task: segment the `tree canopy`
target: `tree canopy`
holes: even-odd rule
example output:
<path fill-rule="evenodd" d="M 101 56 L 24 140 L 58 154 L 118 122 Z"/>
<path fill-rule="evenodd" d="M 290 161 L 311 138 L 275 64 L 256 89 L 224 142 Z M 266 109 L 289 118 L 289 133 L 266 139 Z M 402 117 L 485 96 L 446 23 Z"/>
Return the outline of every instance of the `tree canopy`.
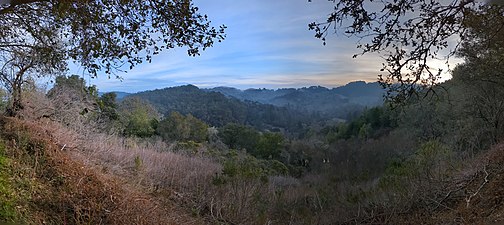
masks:
<path fill-rule="evenodd" d="M 220 41 L 224 39 L 224 26 L 217 28 L 211 26 L 208 17 L 198 12 L 198 7 L 194 6 L 190 0 L 151 0 L 147 1 L 131 0 L 109 0 L 103 1 L 59 0 L 55 1 L 35 0 L 12 0 L 3 2 L 0 8 L 0 78 L 4 85 L 13 95 L 15 101 L 12 107 L 14 111 L 21 107 L 20 102 L 16 102 L 20 97 L 20 87 L 25 81 L 24 77 L 28 74 L 42 76 L 65 71 L 67 62 L 71 60 L 82 66 L 90 76 L 95 77 L 101 72 L 113 75 L 127 67 L 131 68 L 145 61 L 151 62 L 153 56 L 163 50 L 179 47 L 186 47 L 189 55 L 194 56 L 198 55 L 200 51 L 212 46 L 215 41 Z"/>
<path fill-rule="evenodd" d="M 475 18 L 483 16 L 492 16 L 502 21 L 502 1 L 488 1 L 484 3 L 480 1 L 468 0 L 433 1 L 403 0 L 399 1 L 345 0 L 336 1 L 330 0 L 335 3 L 332 11 L 325 21 L 320 23 L 316 22 L 310 23 L 308 28 L 315 31 L 315 37 L 319 38 L 326 44 L 328 34 L 342 28 L 345 35 L 359 38 L 358 48 L 362 50 L 361 54 L 376 52 L 382 55 L 384 62 L 381 70 L 384 74 L 379 75 L 379 80 L 383 86 L 388 88 L 387 96 L 392 100 L 401 101 L 418 94 L 418 88 L 422 86 L 433 92 L 432 86 L 439 82 L 443 71 L 432 65 L 431 60 L 436 59 L 447 60 L 457 52 L 461 44 L 473 36 L 470 26 L 474 27 Z M 502 30 L 503 23 L 497 23 L 493 30 Z M 499 13 L 488 14 L 488 12 L 501 10 Z"/>

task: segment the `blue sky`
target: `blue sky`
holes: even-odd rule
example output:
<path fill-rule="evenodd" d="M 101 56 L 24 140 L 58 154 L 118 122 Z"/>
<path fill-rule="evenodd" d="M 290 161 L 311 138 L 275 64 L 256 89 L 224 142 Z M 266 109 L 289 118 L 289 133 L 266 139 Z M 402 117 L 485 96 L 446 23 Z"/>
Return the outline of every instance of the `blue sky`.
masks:
<path fill-rule="evenodd" d="M 316 0 L 309 4 L 307 0 L 256 0 L 252 1 L 238 0 L 195 0 L 194 4 L 200 8 L 200 12 L 208 15 L 215 27 L 224 24 L 228 27 L 226 31 L 227 36 L 226 40 L 205 51 L 198 57 L 189 57 L 184 49 L 174 49 L 155 56 L 152 62 L 140 65 L 127 73 L 120 73 L 124 80 L 109 79 L 103 75 L 97 79 L 85 78 L 90 84 L 94 84 L 102 91 L 120 91 L 133 92 L 189 84 L 201 87 L 229 86 L 243 89 L 250 88 L 268 88 L 299 87 L 317 85 L 329 87 L 339 86 L 355 80 L 376 81 L 382 61 L 375 55 L 368 55 L 352 59 L 352 55 L 360 52 L 356 47 L 356 40 L 346 38 L 343 34 L 332 35 L 329 39 L 327 45 L 323 46 L 321 41 L 313 37 L 313 31 L 308 31 L 308 23 L 315 21 L 323 21 L 330 12 L 333 3 L 323 0 Z M 74 68 L 71 73 L 82 74 L 82 69 Z"/>

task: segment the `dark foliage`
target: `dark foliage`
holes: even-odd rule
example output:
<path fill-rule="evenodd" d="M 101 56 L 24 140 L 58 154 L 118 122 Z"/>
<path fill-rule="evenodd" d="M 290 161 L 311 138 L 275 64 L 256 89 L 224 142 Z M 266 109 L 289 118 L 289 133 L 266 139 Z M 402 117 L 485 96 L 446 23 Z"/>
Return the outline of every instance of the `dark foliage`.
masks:
<path fill-rule="evenodd" d="M 431 59 L 439 59 L 446 60 L 451 56 L 456 53 L 460 43 L 472 35 L 467 26 L 474 16 L 479 16 L 502 6 L 493 4 L 486 4 L 482 1 L 474 1 L 470 0 L 462 1 L 455 0 L 447 1 L 419 1 L 415 0 L 397 1 L 347 0 L 335 1 L 329 0 L 335 3 L 332 11 L 325 22 L 320 23 L 314 22 L 309 24 L 309 28 L 315 31 L 315 37 L 320 38 L 324 44 L 328 41 L 327 37 L 332 31 L 341 28 L 346 35 L 359 38 L 361 42 L 356 46 L 362 50 L 362 54 L 377 52 L 385 59 L 381 70 L 385 73 L 379 75 L 379 82 L 388 89 L 387 96 L 392 102 L 401 103 L 413 96 L 424 94 L 419 87 L 427 87 L 427 93 L 434 90 L 432 86 L 438 83 L 443 71 L 432 65 Z M 457 41 L 451 42 L 448 40 L 457 40 L 457 37 L 462 37 Z"/>
<path fill-rule="evenodd" d="M 147 100 L 157 108 L 163 115 L 168 115 L 172 112 L 178 112 L 182 114 L 190 114 L 197 118 L 202 120 L 212 126 L 220 127 L 230 123 L 250 125 L 260 129 L 278 130 L 283 129 L 294 131 L 302 129 L 302 124 L 311 122 L 317 117 L 312 117 L 308 114 L 290 110 L 284 107 L 279 107 L 252 102 L 243 102 L 237 99 L 225 97 L 223 94 L 215 92 L 207 92 L 200 89 L 195 86 L 188 85 L 186 86 L 175 87 L 137 93 L 128 97 L 138 97 Z"/>

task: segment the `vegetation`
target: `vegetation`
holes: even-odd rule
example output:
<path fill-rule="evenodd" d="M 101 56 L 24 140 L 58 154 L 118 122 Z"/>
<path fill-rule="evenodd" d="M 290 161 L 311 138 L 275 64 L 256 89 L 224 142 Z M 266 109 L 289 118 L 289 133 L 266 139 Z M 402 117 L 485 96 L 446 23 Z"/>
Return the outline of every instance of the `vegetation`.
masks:
<path fill-rule="evenodd" d="M 274 105 L 305 113 L 315 113 L 324 118 L 331 118 L 338 117 L 344 119 L 348 119 L 348 115 L 354 113 L 359 112 L 365 107 L 370 107 L 382 105 L 384 91 L 377 82 L 369 83 L 362 81 L 355 81 L 342 86 L 330 89 L 319 86 L 306 87 L 297 89 L 293 88 L 286 88 L 274 90 L 266 89 L 252 89 L 242 90 L 226 87 L 219 87 L 208 89 L 208 91 L 219 92 L 229 97 L 261 103 Z"/>
<path fill-rule="evenodd" d="M 250 125 L 259 129 L 268 129 L 272 130 L 285 129 L 289 129 L 295 132 L 300 130 L 303 123 L 308 123 L 316 118 L 310 118 L 310 114 L 300 112 L 283 107 L 279 107 L 247 101 L 243 102 L 233 98 L 227 98 L 223 94 L 215 92 L 206 92 L 192 85 L 175 87 L 143 92 L 131 95 L 125 98 L 137 97 L 147 101 L 157 108 L 161 113 L 167 116 L 173 112 L 177 112 L 184 115 L 189 114 L 213 126 L 221 127 L 229 123 L 234 123 Z"/>
<path fill-rule="evenodd" d="M 358 81 L 338 89 L 315 87 L 296 89 L 235 91 L 231 89 L 203 90 L 191 85 L 133 94 L 119 101 L 113 92 L 99 96 L 96 87 L 86 85 L 84 79 L 76 75 L 56 77 L 54 86 L 45 94 L 24 76 L 31 73 L 57 75 L 68 57 L 82 63 L 91 74 L 103 69 L 111 73 L 122 58 L 133 66 L 141 61 L 140 52 L 147 60 L 160 50 L 153 37 L 161 37 L 166 49 L 182 44 L 188 46 L 190 55 L 223 38 L 188 1 L 103 2 L 12 1 L 0 9 L 4 34 L 0 38 L 0 53 L 3 66 L 0 76 L 10 94 L 1 105 L 10 104 L 5 110 L 22 118 L 0 116 L 0 223 L 47 224 L 393 224 L 415 223 L 436 224 L 458 223 L 479 224 L 503 221 L 504 114 L 503 67 L 504 29 L 492 29 L 504 25 L 504 9 L 497 5 L 478 5 L 471 1 L 455 1 L 448 5 L 441 2 L 411 1 L 384 2 L 383 11 L 368 13 L 365 1 L 343 1 L 338 3 L 327 23 L 311 25 L 319 38 L 324 38 L 331 23 L 340 23 L 346 18 L 354 19 L 347 31 L 351 36 L 373 31 L 371 44 L 361 46 L 365 52 L 390 51 L 384 69 L 391 74 L 381 80 L 386 85 L 395 82 L 390 90 L 396 98 L 382 105 L 348 110 L 344 119 L 339 107 L 308 110 L 299 110 L 302 101 L 316 99 L 305 106 L 325 105 L 333 96 L 339 103 L 363 97 L 351 89 L 369 85 Z M 453 52 L 466 60 L 452 71 L 453 79 L 438 85 L 432 85 L 437 76 L 422 60 L 435 55 L 447 45 L 447 38 L 456 34 L 461 35 L 461 45 Z M 418 17 L 402 19 L 405 13 L 419 9 Z M 8 23 L 20 23 L 26 20 L 34 24 L 20 24 L 20 28 L 6 27 Z M 397 100 L 401 100 L 401 107 L 389 107 Z M 15 34 L 27 31 L 27 40 Z M 51 31 L 47 26 L 52 23 L 57 28 Z M 160 9 L 170 9 L 171 14 Z"/>
<path fill-rule="evenodd" d="M 175 112 L 163 116 L 149 103 L 138 98 L 128 98 L 116 103 L 113 93 L 98 97 L 94 88 L 83 85 L 83 80 L 76 76 L 60 77 L 46 98 L 40 98 L 38 103 L 45 101 L 44 108 L 53 108 L 57 105 L 65 105 L 61 112 L 34 110 L 32 119 L 19 120 L 3 118 L 4 134 L 0 135 L 7 150 L 2 155 L 2 167 L 13 168 L 1 171 L 25 171 L 18 173 L 2 173 L 2 217 L 3 221 L 35 223 L 42 220 L 57 223 L 68 221 L 78 224 L 102 219 L 114 223 L 130 217 L 118 216 L 125 212 L 143 212 L 144 207 L 153 209 L 152 214 L 136 217 L 136 221 L 175 221 L 161 216 L 163 212 L 174 210 L 187 221 L 251 224 L 266 222 L 281 224 L 287 221 L 300 224 L 327 223 L 345 223 L 350 219 L 358 223 L 402 223 L 405 213 L 419 219 L 428 211 L 441 216 L 427 219 L 435 223 L 459 217 L 469 221 L 485 221 L 489 214 L 472 214 L 460 208 L 459 214 L 449 214 L 439 204 L 455 209 L 458 204 L 478 204 L 474 193 L 486 192 L 487 183 L 494 181 L 485 174 L 499 174 L 495 166 L 486 162 L 480 167 L 469 166 L 464 162 L 476 160 L 501 139 L 499 126 L 487 126 L 493 117 L 475 114 L 475 110 L 493 109 L 492 105 L 481 104 L 476 107 L 467 107 L 475 103 L 474 96 L 494 96 L 500 92 L 486 92 L 493 86 L 470 86 L 463 78 L 466 70 L 456 69 L 453 79 L 443 84 L 448 91 L 435 100 L 419 98 L 413 99 L 401 108 L 376 107 L 367 109 L 350 121 L 333 123 L 311 122 L 301 136 L 293 136 L 286 130 L 275 132 L 237 123 L 230 123 L 214 129 L 194 116 Z M 83 192 L 76 192 L 80 178 L 94 174 Z M 144 205 L 121 204 L 139 196 L 146 199 Z M 474 182 L 482 182 L 483 186 L 481 190 L 467 182 L 468 176 L 474 176 Z M 116 196 L 114 200 L 98 204 L 105 194 Z M 44 205 L 48 201 L 51 207 L 58 205 L 66 206 L 47 210 Z M 128 177 L 128 181 L 112 180 L 108 177 Z M 76 199 L 86 199 L 92 205 L 84 205 Z M 66 201 L 68 193 L 81 193 Z M 461 188 L 452 188 L 462 178 Z M 123 189 L 123 182 L 127 182 L 132 188 Z M 479 95 L 463 95 L 469 90 Z M 108 214 L 102 214 L 102 209 L 113 210 Z M 25 111 L 37 106 L 27 104 Z M 63 214 L 68 216 L 54 217 Z"/>
<path fill-rule="evenodd" d="M 418 87 L 423 86 L 430 90 L 439 80 L 444 71 L 432 65 L 433 63 L 430 59 L 448 60 L 450 56 L 457 54 L 458 46 L 463 43 L 467 45 L 467 39 L 473 39 L 475 26 L 468 30 L 475 18 L 490 18 L 489 13 L 502 11 L 502 1 L 460 1 L 456 0 L 446 1 L 418 1 L 414 0 L 398 1 L 385 1 L 379 2 L 360 0 L 361 1 L 342 0 L 335 1 L 333 9 L 325 21 L 321 23 L 313 22 L 309 26 L 315 33 L 315 37 L 321 39 L 325 45 L 327 36 L 333 29 L 337 31 L 342 26 L 344 34 L 364 40 L 356 46 L 361 49 L 363 54 L 376 52 L 383 56 L 384 60 L 382 69 L 384 73 L 379 76 L 380 83 L 388 89 L 387 94 L 388 99 L 400 104 L 410 97 L 419 94 Z M 479 23 L 479 28 L 494 32 L 487 24 Z M 500 28 L 500 18 L 493 24 Z M 355 53 L 354 58 L 360 55 Z"/>
<path fill-rule="evenodd" d="M 3 142 L 0 151 L 0 171 L 2 171 L 0 174 L 0 202 L 2 202 L 0 206 L 0 215 L 1 221 L 6 222 L 18 222 L 18 216 L 14 206 L 17 200 L 14 194 L 15 190 L 13 190 L 12 184 L 9 179 L 11 175 L 7 172 L 12 170 L 10 159 L 5 156 L 5 146 Z"/>
<path fill-rule="evenodd" d="M 201 121 L 191 115 L 184 116 L 176 112 L 172 112 L 168 117 L 159 122 L 156 132 L 166 141 L 172 140 L 185 141 L 205 142 L 208 138 L 208 125 Z"/>
<path fill-rule="evenodd" d="M 0 6 L 0 61 L 2 65 L 0 72 L 0 80 L 6 89 L 13 97 L 8 111 L 9 115 L 15 115 L 17 111 L 23 108 L 21 100 L 22 94 L 22 85 L 26 83 L 30 76 L 51 76 L 63 73 L 67 66 L 67 60 L 72 60 L 81 65 L 92 77 L 96 77 L 100 70 L 110 75 L 123 68 L 125 63 L 130 68 L 145 61 L 151 62 L 153 56 L 165 49 L 171 49 L 177 47 L 187 47 L 189 55 L 198 55 L 200 50 L 211 47 L 215 41 L 220 41 L 224 39 L 224 25 L 218 29 L 211 27 L 207 16 L 198 13 L 198 8 L 189 1 L 103 1 L 95 1 L 89 2 L 75 1 L 12 0 Z"/>

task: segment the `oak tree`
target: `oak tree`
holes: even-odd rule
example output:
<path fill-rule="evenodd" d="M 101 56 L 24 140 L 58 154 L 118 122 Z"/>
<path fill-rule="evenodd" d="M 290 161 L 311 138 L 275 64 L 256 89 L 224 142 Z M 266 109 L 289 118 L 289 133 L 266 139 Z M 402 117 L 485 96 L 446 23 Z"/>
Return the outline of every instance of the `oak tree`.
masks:
<path fill-rule="evenodd" d="M 423 92 L 435 91 L 432 87 L 438 83 L 443 71 L 432 64 L 432 59 L 447 60 L 456 53 L 461 43 L 471 35 L 467 26 L 474 16 L 486 15 L 488 11 L 503 7 L 502 1 L 494 1 L 456 0 L 439 1 L 401 0 L 387 1 L 365 0 L 328 0 L 335 3 L 332 11 L 325 22 L 314 22 L 309 25 L 309 29 L 315 31 L 315 37 L 319 38 L 326 44 L 328 35 L 337 30 L 342 29 L 345 35 L 359 38 L 357 47 L 362 50 L 361 54 L 374 52 L 380 54 L 384 59 L 382 70 L 383 74 L 379 75 L 379 82 L 388 90 L 387 97 L 394 102 L 401 102 L 418 94 L 422 86 L 429 91 Z M 493 14 L 501 19 L 504 14 Z M 502 29 L 502 23 L 500 26 L 494 29 Z"/>
<path fill-rule="evenodd" d="M 153 56 L 164 50 L 179 47 L 186 47 L 189 55 L 196 56 L 203 50 L 224 39 L 224 26 L 212 27 L 207 16 L 199 13 L 197 7 L 193 5 L 191 0 L 105 0 L 101 1 L 87 0 L 2 0 L 0 4 L 0 80 L 12 95 L 13 99 L 9 113 L 14 116 L 16 111 L 22 108 L 21 99 L 21 87 L 27 75 L 44 76 L 65 72 L 67 61 L 72 61 L 82 66 L 91 77 L 95 77 L 100 73 L 116 76 L 116 72 L 131 68 L 145 61 L 150 62 Z"/>

